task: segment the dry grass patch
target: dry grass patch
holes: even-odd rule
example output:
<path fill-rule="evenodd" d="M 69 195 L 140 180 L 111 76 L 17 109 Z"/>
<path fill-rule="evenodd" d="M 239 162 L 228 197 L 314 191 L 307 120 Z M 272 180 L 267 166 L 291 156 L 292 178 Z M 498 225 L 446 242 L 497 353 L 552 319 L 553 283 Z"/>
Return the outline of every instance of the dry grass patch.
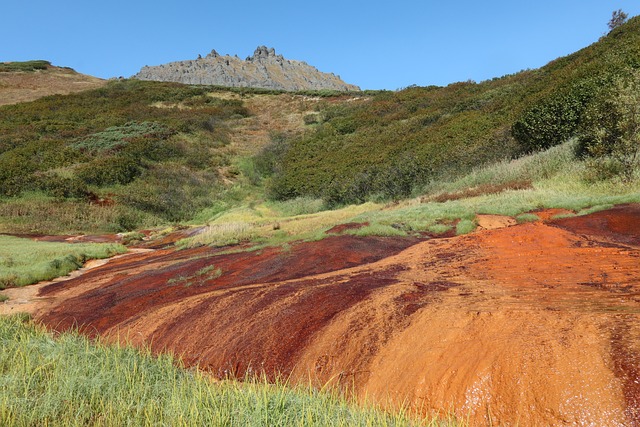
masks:
<path fill-rule="evenodd" d="M 106 80 L 78 73 L 71 69 L 55 67 L 51 67 L 46 70 L 39 70 L 32 72 L 12 72 L 0 73 L 0 106 L 32 101 L 42 97 L 57 94 L 67 94 L 101 87 L 107 84 Z"/>

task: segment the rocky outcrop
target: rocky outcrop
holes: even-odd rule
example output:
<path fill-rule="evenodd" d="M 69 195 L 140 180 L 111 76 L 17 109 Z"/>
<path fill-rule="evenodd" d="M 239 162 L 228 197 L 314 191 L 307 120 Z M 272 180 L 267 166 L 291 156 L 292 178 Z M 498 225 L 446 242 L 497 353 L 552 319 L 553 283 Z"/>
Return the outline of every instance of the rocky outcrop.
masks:
<path fill-rule="evenodd" d="M 338 76 L 332 73 L 324 73 L 305 62 L 285 59 L 282 55 L 277 55 L 275 49 L 264 46 L 259 46 L 252 55 L 243 60 L 236 56 L 221 56 L 214 49 L 203 59 L 200 55 L 198 59 L 174 62 L 156 66 L 145 66 L 133 78 L 145 80 L 178 82 L 188 84 L 212 85 L 232 87 L 251 87 L 291 91 L 308 90 L 321 90 L 325 89 L 341 91 L 358 91 L 359 87 L 346 83 Z"/>

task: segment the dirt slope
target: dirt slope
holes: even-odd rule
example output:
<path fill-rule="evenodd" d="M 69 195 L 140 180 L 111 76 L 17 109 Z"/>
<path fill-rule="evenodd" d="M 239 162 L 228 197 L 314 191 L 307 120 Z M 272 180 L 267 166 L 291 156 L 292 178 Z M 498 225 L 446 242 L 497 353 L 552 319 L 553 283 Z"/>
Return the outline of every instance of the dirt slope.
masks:
<path fill-rule="evenodd" d="M 583 217 L 486 230 L 467 236 L 418 242 L 394 239 L 333 236 L 323 241 L 293 245 L 289 251 L 273 248 L 254 253 L 223 255 L 208 247 L 178 252 L 164 250 L 132 256 L 91 271 L 81 277 L 42 288 L 41 295 L 51 303 L 36 318 L 59 330 L 78 324 L 88 333 L 105 335 L 126 334 L 131 340 L 182 355 L 184 360 L 222 377 L 262 371 L 272 377 L 281 372 L 295 380 L 334 384 L 391 405 L 407 402 L 419 411 L 451 410 L 478 425 L 581 425 L 640 426 L 640 205 L 629 205 Z"/>
<path fill-rule="evenodd" d="M 71 69 L 52 66 L 45 70 L 38 70 L 31 72 L 4 72 L 0 73 L 0 106 L 5 105 L 31 101 L 45 96 L 57 94 L 67 94 L 101 87 L 105 85 L 107 81 L 94 77 L 78 73 Z"/>

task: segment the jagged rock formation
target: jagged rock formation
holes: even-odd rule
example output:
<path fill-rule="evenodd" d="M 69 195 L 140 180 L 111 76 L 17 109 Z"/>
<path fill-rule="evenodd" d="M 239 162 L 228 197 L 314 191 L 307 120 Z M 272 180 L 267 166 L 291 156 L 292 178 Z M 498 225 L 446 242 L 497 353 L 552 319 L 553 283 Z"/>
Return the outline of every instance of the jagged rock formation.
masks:
<path fill-rule="evenodd" d="M 275 49 L 260 45 L 255 51 L 253 55 L 242 60 L 236 56 L 221 56 L 214 49 L 205 57 L 192 60 L 174 62 L 157 66 L 145 66 L 133 77 L 142 80 L 167 81 L 189 84 L 215 85 L 233 87 L 251 87 L 291 91 L 328 89 L 342 91 L 358 91 L 359 87 L 346 83 L 332 73 L 324 73 L 304 62 L 286 59 L 281 55 L 276 54 Z"/>

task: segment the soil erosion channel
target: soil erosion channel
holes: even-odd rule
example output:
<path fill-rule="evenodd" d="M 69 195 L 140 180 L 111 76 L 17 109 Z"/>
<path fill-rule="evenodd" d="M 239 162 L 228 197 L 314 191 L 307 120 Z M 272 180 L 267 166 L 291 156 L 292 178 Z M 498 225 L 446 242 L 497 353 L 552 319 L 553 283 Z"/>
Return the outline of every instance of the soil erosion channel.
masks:
<path fill-rule="evenodd" d="M 586 216 L 489 229 L 465 236 L 424 241 L 337 235 L 318 241 L 241 254 L 221 254 L 211 247 L 180 251 L 160 250 L 119 259 L 77 278 L 43 287 L 39 295 L 51 302 L 36 313 L 37 318 L 57 330 L 79 325 L 86 333 L 107 336 L 125 335 L 135 342 L 151 344 L 156 351 L 168 350 L 221 377 L 262 371 L 272 378 L 281 373 L 295 380 L 352 388 L 355 395 L 391 405 L 409 402 L 417 411 L 450 410 L 477 425 L 583 425 L 640 426 L 640 205 L 626 205 Z"/>

